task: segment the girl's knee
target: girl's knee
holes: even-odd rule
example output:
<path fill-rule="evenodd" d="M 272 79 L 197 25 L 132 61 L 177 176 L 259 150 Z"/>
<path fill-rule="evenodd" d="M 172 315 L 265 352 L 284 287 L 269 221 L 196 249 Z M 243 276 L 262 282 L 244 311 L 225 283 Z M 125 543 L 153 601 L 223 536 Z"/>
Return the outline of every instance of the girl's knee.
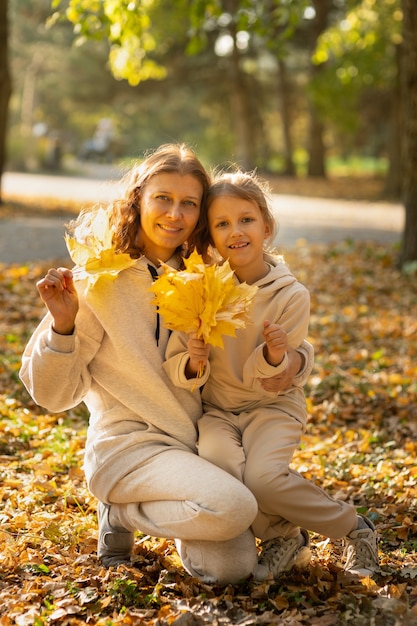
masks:
<path fill-rule="evenodd" d="M 247 487 L 255 496 L 258 502 L 265 500 L 265 499 L 270 500 L 273 493 L 275 498 L 280 491 L 281 490 L 285 490 L 290 472 L 288 466 L 284 465 L 274 467 L 273 471 L 269 472 L 265 472 L 261 474 L 257 471 L 251 472 L 245 470 L 244 483 Z"/>

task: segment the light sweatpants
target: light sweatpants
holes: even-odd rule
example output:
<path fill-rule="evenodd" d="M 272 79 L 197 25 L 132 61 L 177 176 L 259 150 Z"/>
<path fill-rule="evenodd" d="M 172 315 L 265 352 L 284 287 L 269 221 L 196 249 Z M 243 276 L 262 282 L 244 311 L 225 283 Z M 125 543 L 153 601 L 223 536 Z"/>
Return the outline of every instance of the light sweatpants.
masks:
<path fill-rule="evenodd" d="M 210 583 L 217 582 L 224 584 L 235 583 L 249 576 L 257 564 L 257 552 L 255 538 L 250 527 L 258 511 L 256 499 L 240 481 L 193 453 L 161 445 L 159 452 L 125 476 L 109 494 L 112 524 L 117 524 L 131 531 L 139 530 L 152 536 L 175 539 L 178 552 L 184 567 L 190 574 Z"/>
<path fill-rule="evenodd" d="M 252 525 L 253 534 L 264 541 L 281 536 L 287 538 L 298 535 L 300 527 L 336 540 L 346 535 L 357 526 L 357 515 L 355 506 L 333 498 L 322 489 L 289 467 L 295 450 L 299 446 L 304 424 L 275 405 L 237 414 L 224 412 L 211 407 L 198 422 L 199 432 L 199 455 L 222 468 L 243 482 L 257 498 L 259 511 Z M 291 407 L 287 400 L 287 408 Z"/>

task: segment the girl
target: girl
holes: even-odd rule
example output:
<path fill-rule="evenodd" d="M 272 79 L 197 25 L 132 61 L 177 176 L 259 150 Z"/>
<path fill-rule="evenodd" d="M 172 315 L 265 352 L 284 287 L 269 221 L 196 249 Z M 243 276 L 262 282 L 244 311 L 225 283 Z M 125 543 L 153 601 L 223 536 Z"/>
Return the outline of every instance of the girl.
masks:
<path fill-rule="evenodd" d="M 265 186 L 256 176 L 239 172 L 219 174 L 209 192 L 200 235 L 202 249 L 206 253 L 210 244 L 221 259 L 228 259 L 238 281 L 258 286 L 250 324 L 235 337 L 224 337 L 224 350 L 206 345 L 194 336 L 188 338 L 174 333 L 168 347 L 166 369 L 175 384 L 184 389 L 202 388 L 203 416 L 198 423 L 199 433 L 198 450 L 201 457 L 222 468 L 245 484 L 256 497 L 259 509 L 251 527 L 255 536 L 262 540 L 262 551 L 254 572 L 256 580 L 275 578 L 292 567 L 305 567 L 310 561 L 309 537 L 307 529 L 332 538 L 347 537 L 347 558 L 345 569 L 358 575 L 371 575 L 378 567 L 376 533 L 371 521 L 357 515 L 353 505 L 337 500 L 290 468 L 290 463 L 305 427 L 306 419 L 306 403 L 302 386 L 306 381 L 306 371 L 301 372 L 287 391 L 277 394 L 267 382 L 286 370 L 289 348 L 298 348 L 307 337 L 309 318 L 309 292 L 295 278 L 281 258 L 264 253 L 264 243 L 274 240 L 275 222 L 268 205 Z M 197 377 L 202 365 L 205 369 L 202 377 Z"/>

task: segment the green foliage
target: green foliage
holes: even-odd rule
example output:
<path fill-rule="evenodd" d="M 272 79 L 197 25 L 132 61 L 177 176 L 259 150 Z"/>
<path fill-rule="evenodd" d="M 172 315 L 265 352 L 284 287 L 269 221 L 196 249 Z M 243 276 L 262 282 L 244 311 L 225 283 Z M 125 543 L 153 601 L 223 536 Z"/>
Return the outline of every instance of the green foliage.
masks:
<path fill-rule="evenodd" d="M 64 16 L 73 24 L 77 44 L 82 45 L 87 39 L 106 39 L 110 44 L 109 59 L 110 66 L 116 79 L 125 79 L 133 86 L 138 85 L 141 81 L 150 79 L 159 80 L 166 77 L 166 67 L 157 59 L 164 46 L 165 37 L 172 38 L 172 24 L 177 35 L 182 33 L 178 27 L 183 22 L 179 11 L 180 5 L 152 0 L 141 2 L 134 0 L 54 0 L 54 7 L 58 10 L 53 20 Z"/>
<path fill-rule="evenodd" d="M 315 64 L 324 66 L 311 83 L 310 90 L 312 99 L 324 118 L 333 119 L 338 126 L 346 131 L 353 131 L 361 120 L 357 109 L 362 93 L 372 90 L 391 90 L 397 78 L 397 48 L 401 41 L 402 14 L 399 0 L 361 0 L 354 3 L 351 9 L 321 35 L 312 59 Z"/>
<path fill-rule="evenodd" d="M 140 590 L 136 582 L 127 578 L 127 579 L 120 578 L 113 581 L 111 586 L 109 589 L 109 595 L 116 599 L 117 604 L 121 606 L 129 606 L 133 604 L 137 605 L 141 597 Z"/>
<path fill-rule="evenodd" d="M 111 118 L 115 130 L 114 157 L 140 157 L 147 150 L 167 141 L 185 141 L 192 144 L 207 164 L 241 159 L 243 118 L 248 137 L 253 165 L 269 171 L 282 171 L 287 159 L 280 94 L 278 61 L 284 58 L 287 69 L 286 91 L 291 114 L 287 124 L 291 129 L 291 156 L 298 173 L 305 173 L 309 159 L 307 144 L 309 123 L 306 92 L 320 114 L 326 130 L 325 144 L 336 154 L 347 155 L 354 150 L 363 154 L 384 155 L 387 138 L 386 110 L 396 79 L 395 53 L 401 25 L 399 0 L 354 0 L 334 3 L 328 20 L 339 20 L 322 36 L 314 58 L 324 69 L 310 82 L 309 60 L 314 32 L 313 0 L 162 0 L 52 0 L 37 0 L 35 8 L 30 0 L 14 0 L 11 7 L 12 29 L 12 66 L 15 89 L 9 116 L 9 160 L 13 167 L 39 168 L 47 162 L 51 144 L 48 137 L 29 137 L 30 128 L 41 123 L 62 138 L 63 152 L 78 155 L 85 141 L 92 138 L 100 118 Z M 218 57 L 215 45 L 221 37 L 229 37 L 235 50 Z"/>
<path fill-rule="evenodd" d="M 71 24 L 67 21 L 58 22 L 54 28 L 49 28 L 45 25 L 50 9 L 50 0 L 36 0 L 36 11 L 32 11 L 30 0 L 14 0 L 10 10 L 11 33 L 10 42 L 11 62 L 14 90 L 9 113 L 8 151 L 11 165 L 15 167 L 30 167 L 34 163 L 33 168 L 39 167 L 46 162 L 50 146 L 49 137 L 54 133 L 59 135 L 67 150 L 66 144 L 76 151 L 79 144 L 93 135 L 96 124 L 101 117 L 116 117 L 113 104 L 118 96 L 117 83 L 106 66 L 108 55 L 108 44 L 104 41 L 87 42 L 82 49 L 72 46 L 73 36 Z M 31 131 L 39 126 L 44 127 L 44 135 L 34 135 Z"/>
<path fill-rule="evenodd" d="M 303 18 L 304 10 L 309 4 L 309 0 L 236 0 L 232 10 L 227 3 L 221 0 L 214 1 L 198 0 L 193 0 L 189 2 L 190 38 L 187 48 L 188 54 L 198 54 L 211 42 L 207 33 L 214 32 L 223 33 L 231 30 L 236 33 L 241 32 L 248 32 L 256 42 L 256 46 L 271 50 L 273 54 L 282 55 L 285 44 L 293 35 Z"/>
<path fill-rule="evenodd" d="M 161 25 L 165 32 L 157 36 L 164 41 L 154 53 L 162 60 L 167 71 L 167 79 L 163 81 L 143 80 L 138 87 L 132 87 L 126 81 L 115 80 L 108 66 L 110 48 L 107 39 L 85 39 L 82 46 L 74 46 L 73 25 L 66 19 L 59 19 L 56 12 L 47 29 L 45 25 L 50 9 L 50 0 L 37 0 L 35 11 L 30 0 L 14 0 L 11 10 L 11 59 L 14 89 L 9 115 L 8 150 L 8 166 L 14 169 L 38 170 L 45 163 L 50 146 L 49 137 L 51 133 L 60 133 L 64 157 L 63 166 L 71 168 L 73 163 L 72 155 L 78 155 L 84 141 L 92 138 L 100 118 L 112 119 L 115 132 L 115 158 L 122 156 L 138 158 L 147 150 L 167 141 L 185 141 L 198 148 L 199 154 L 207 163 L 219 161 L 232 153 L 233 146 L 228 115 L 227 98 L 215 94 L 221 86 L 221 80 L 216 82 L 212 78 L 217 70 L 213 64 L 202 73 L 203 61 L 185 56 L 178 42 L 184 30 L 183 21 L 178 18 Z M 40 137 L 29 135 L 32 126 L 45 125 L 47 135 Z M 27 121 L 26 135 L 22 133 L 22 117 Z M 180 10 L 176 2 L 171 11 Z"/>
<path fill-rule="evenodd" d="M 213 34 L 227 33 L 231 25 L 233 32 L 247 32 L 256 37 L 261 45 L 277 54 L 282 54 L 283 43 L 291 37 L 302 20 L 305 8 L 309 5 L 308 0 L 261 2 L 254 0 L 239 0 L 235 2 L 233 8 L 229 8 L 228 3 L 221 0 L 178 0 L 174 3 L 168 0 L 149 0 L 142 2 L 135 0 L 53 0 L 53 6 L 56 10 L 49 23 L 65 18 L 73 24 L 76 41 L 80 45 L 89 39 L 109 41 L 110 46 L 109 61 L 114 76 L 118 79 L 125 79 L 133 86 L 145 80 L 166 78 L 167 71 L 160 54 L 169 42 L 179 43 L 185 53 L 193 55 L 201 54 L 210 44 Z"/>

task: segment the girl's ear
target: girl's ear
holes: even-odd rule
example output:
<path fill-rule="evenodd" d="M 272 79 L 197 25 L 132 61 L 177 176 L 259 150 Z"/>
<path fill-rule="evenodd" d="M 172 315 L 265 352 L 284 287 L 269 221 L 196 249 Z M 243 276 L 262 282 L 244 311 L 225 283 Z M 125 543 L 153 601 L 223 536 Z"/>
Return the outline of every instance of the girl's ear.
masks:
<path fill-rule="evenodd" d="M 271 234 L 271 228 L 269 224 L 267 223 L 265 223 L 265 229 L 264 238 L 265 240 L 270 238 Z"/>

